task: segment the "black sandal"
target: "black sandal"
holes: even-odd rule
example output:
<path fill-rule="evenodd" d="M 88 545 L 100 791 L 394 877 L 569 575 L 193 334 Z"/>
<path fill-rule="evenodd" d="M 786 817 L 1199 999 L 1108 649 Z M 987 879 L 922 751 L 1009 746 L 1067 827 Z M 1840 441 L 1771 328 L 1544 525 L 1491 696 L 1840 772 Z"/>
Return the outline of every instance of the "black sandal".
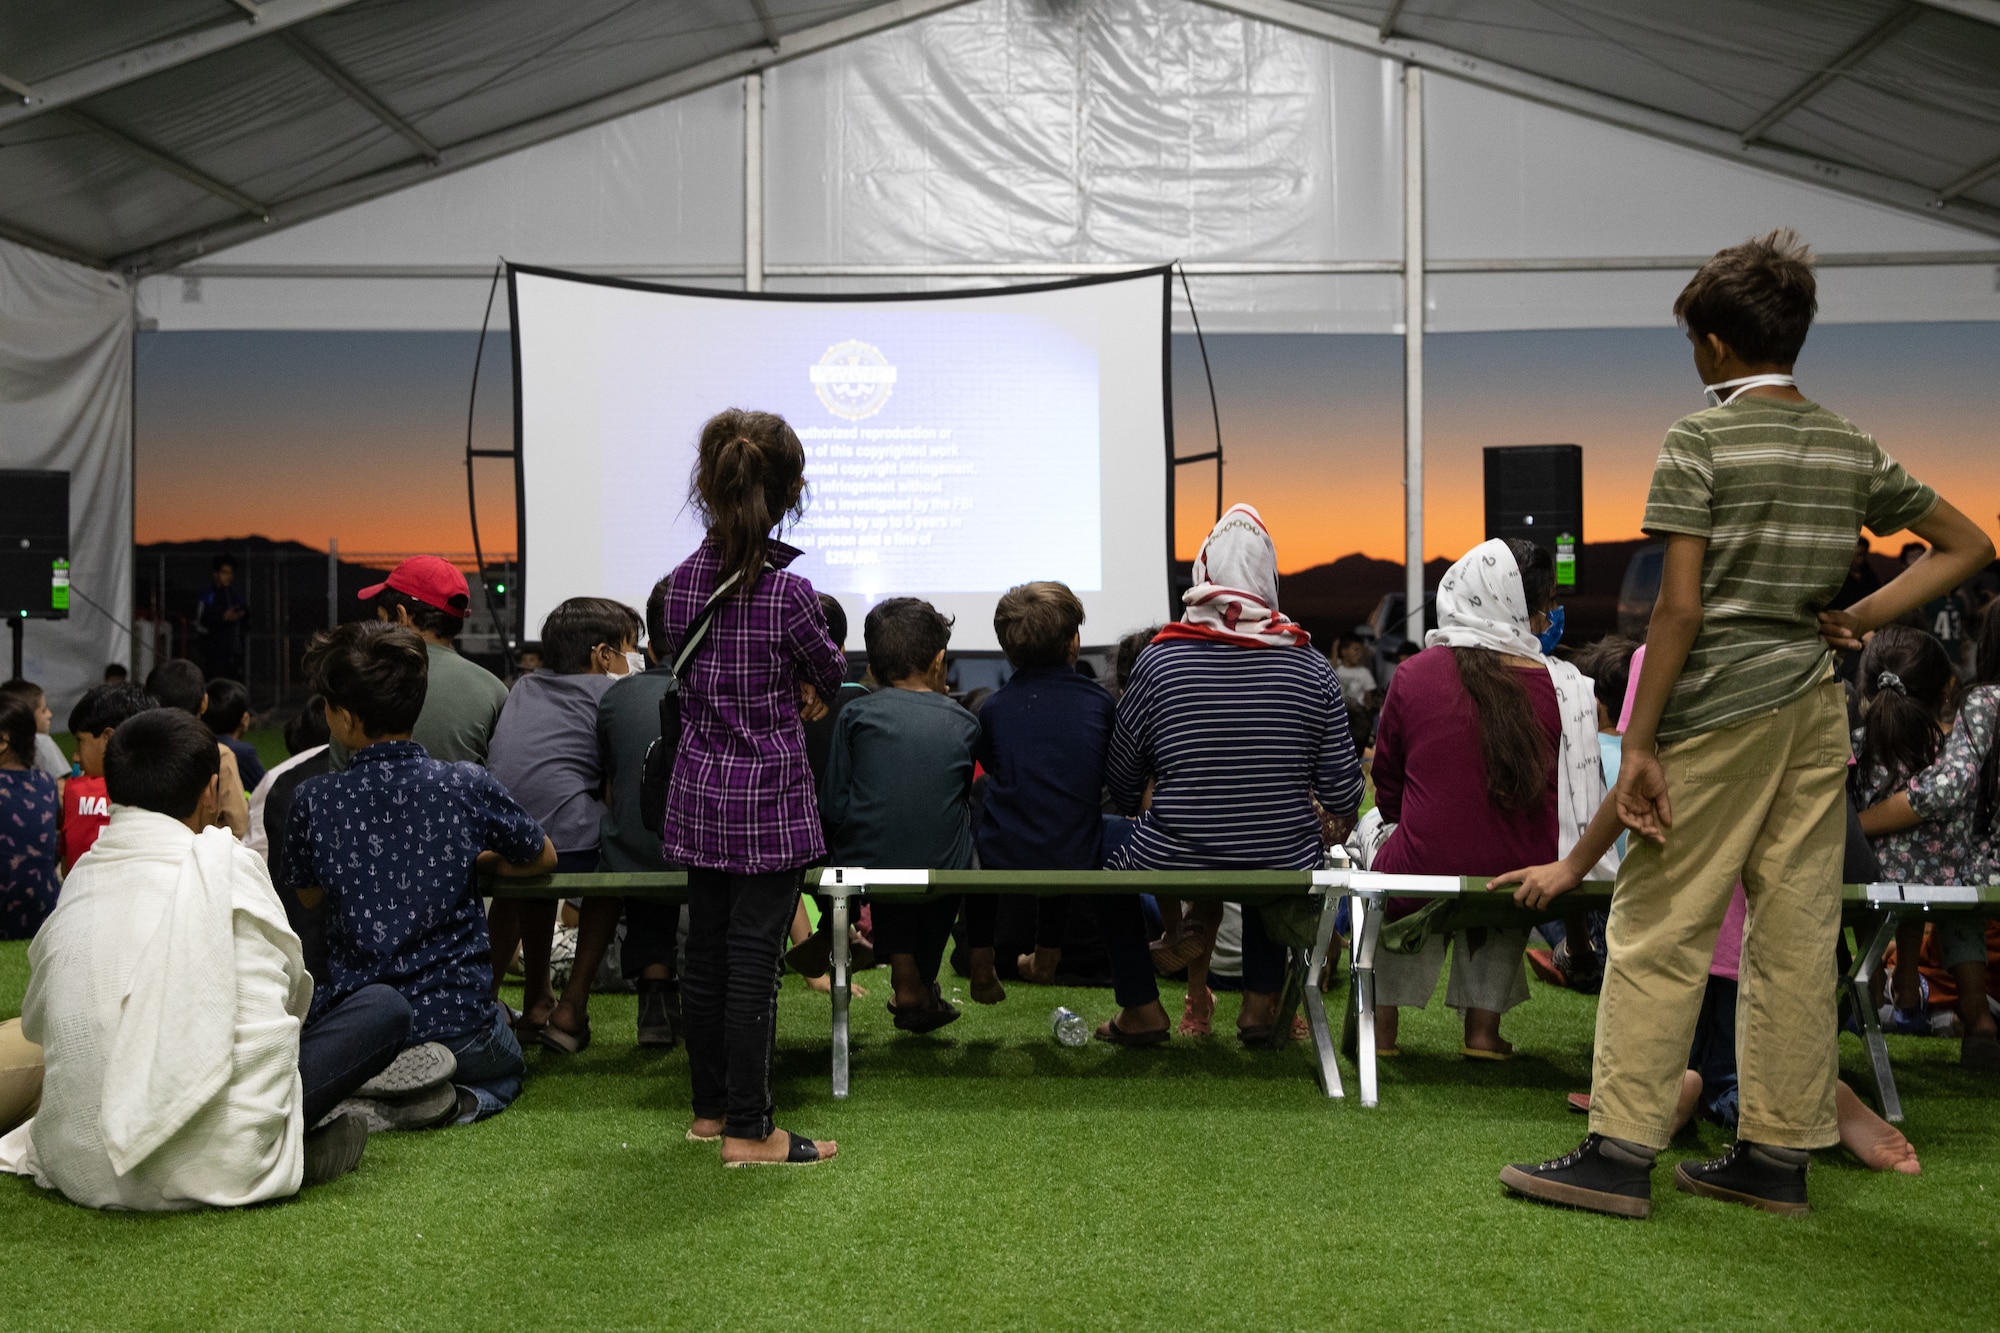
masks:
<path fill-rule="evenodd" d="M 730 1168 L 758 1166 L 814 1165 L 822 1161 L 817 1145 L 813 1140 L 788 1131 L 788 1149 L 786 1157 L 781 1160 L 749 1160 L 724 1162 L 724 1166 Z"/>
<path fill-rule="evenodd" d="M 942 999 L 940 986 L 933 983 L 929 1000 L 922 1008 L 898 1008 L 892 1001 L 886 1005 L 897 1029 L 919 1035 L 935 1031 L 957 1020 L 961 1015 L 958 1009 Z"/>
<path fill-rule="evenodd" d="M 1115 1020 L 1108 1020 L 1094 1031 L 1094 1039 L 1118 1046 L 1132 1048 L 1144 1048 L 1165 1044 L 1170 1040 L 1171 1032 L 1169 1027 L 1143 1031 L 1133 1032 L 1119 1027 Z"/>

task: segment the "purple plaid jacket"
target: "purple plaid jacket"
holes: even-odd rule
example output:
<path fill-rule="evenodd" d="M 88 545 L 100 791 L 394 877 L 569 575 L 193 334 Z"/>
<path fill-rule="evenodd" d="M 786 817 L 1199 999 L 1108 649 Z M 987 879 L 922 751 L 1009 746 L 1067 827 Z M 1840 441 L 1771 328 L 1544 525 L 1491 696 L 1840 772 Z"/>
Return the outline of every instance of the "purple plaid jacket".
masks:
<path fill-rule="evenodd" d="M 830 699 L 845 678 L 846 659 L 833 642 L 813 588 L 805 578 L 783 571 L 801 552 L 773 538 L 769 545 L 771 565 L 748 599 L 731 597 L 717 612 L 681 683 L 682 734 L 666 803 L 663 850 L 668 862 L 741 874 L 759 874 L 805 867 L 826 854 L 799 708 L 799 683 L 805 680 Z M 675 652 L 718 579 L 719 549 L 707 539 L 699 549 L 672 572 L 664 608 L 664 628 Z"/>

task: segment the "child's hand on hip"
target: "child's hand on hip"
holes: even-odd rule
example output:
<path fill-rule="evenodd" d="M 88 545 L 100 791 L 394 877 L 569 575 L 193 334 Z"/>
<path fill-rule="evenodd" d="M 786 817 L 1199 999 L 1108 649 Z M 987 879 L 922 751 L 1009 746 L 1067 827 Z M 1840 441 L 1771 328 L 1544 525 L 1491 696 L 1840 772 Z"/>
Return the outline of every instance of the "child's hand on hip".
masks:
<path fill-rule="evenodd" d="M 1664 844 L 1666 830 L 1672 826 L 1672 814 L 1664 771 L 1656 754 L 1625 752 L 1618 780 L 1613 792 L 1620 820 L 1629 830 L 1658 845 Z"/>

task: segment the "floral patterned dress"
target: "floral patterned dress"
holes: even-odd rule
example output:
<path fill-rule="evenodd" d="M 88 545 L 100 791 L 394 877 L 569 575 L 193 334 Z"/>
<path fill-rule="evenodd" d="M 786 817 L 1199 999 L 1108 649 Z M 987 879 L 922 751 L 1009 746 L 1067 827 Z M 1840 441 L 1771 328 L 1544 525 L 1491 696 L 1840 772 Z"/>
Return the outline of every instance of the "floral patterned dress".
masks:
<path fill-rule="evenodd" d="M 1980 782 L 1984 764 L 2000 733 L 2000 685 L 1984 685 L 1969 691 L 1934 764 L 1908 781 L 1908 796 L 1913 809 L 1924 822 L 1914 832 L 1923 833 L 1935 823 L 1945 826 L 1947 837 L 1963 833 L 1962 878 L 1938 883 L 1981 884 L 2000 883 L 2000 839 L 1991 821 L 1986 828 L 1977 827 Z"/>
<path fill-rule="evenodd" d="M 56 904 L 59 887 L 57 868 L 60 856 L 59 825 L 60 803 L 56 781 L 46 773 L 23 769 L 0 769 L 0 939 L 23 939 L 32 937 Z"/>

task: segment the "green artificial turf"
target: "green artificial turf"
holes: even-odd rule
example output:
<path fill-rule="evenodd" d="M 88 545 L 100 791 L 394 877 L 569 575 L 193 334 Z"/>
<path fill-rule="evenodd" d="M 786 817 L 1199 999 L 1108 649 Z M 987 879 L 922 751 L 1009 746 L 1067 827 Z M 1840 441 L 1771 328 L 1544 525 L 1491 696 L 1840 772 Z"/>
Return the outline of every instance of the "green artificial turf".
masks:
<path fill-rule="evenodd" d="M 1672 1192 L 1671 1162 L 1722 1146 L 1721 1131 L 1701 1127 L 1662 1158 L 1651 1221 L 1631 1223 L 1506 1199 L 1494 1178 L 1502 1164 L 1567 1151 L 1585 1131 L 1561 1096 L 1587 1084 L 1592 1002 L 1541 986 L 1506 1025 L 1523 1056 L 1503 1066 L 1464 1063 L 1449 1010 L 1405 1016 L 1401 1059 L 1384 1063 L 1379 1109 L 1340 1102 L 1319 1095 L 1305 1049 L 1246 1054 L 1232 1040 L 1178 1041 L 1165 1051 L 1064 1050 L 1047 1035 L 1046 1016 L 1059 1001 L 1101 1019 L 1110 994 L 1015 986 L 1003 1007 L 978 1009 L 934 1039 L 894 1036 L 877 971 L 857 1004 L 853 1098 L 835 1104 L 827 1086 L 826 999 L 787 980 L 774 1082 L 784 1126 L 841 1140 L 839 1160 L 808 1169 L 720 1170 L 715 1147 L 685 1143 L 686 1056 L 635 1049 L 631 996 L 594 998 L 595 1045 L 578 1058 L 535 1052 L 524 1097 L 498 1119 L 470 1128 L 374 1138 L 359 1173 L 276 1206 L 165 1216 L 97 1214 L 0 1178 L 0 1327 L 25 1329 L 940 1328 L 1298 1329 L 1341 1326 L 1451 1328 L 1995 1327 L 2000 1302 L 2000 1096 L 1955 1068 L 1956 1042 L 1891 1038 L 1922 1176 L 1873 1175 L 1837 1149 L 1816 1157 L 1812 1217 L 1789 1221 Z M 24 945 L 0 945 L 0 1016 L 16 1013 L 25 978 Z M 1848 1081 L 1865 1087 L 1859 1044 L 1842 1038 Z"/>

